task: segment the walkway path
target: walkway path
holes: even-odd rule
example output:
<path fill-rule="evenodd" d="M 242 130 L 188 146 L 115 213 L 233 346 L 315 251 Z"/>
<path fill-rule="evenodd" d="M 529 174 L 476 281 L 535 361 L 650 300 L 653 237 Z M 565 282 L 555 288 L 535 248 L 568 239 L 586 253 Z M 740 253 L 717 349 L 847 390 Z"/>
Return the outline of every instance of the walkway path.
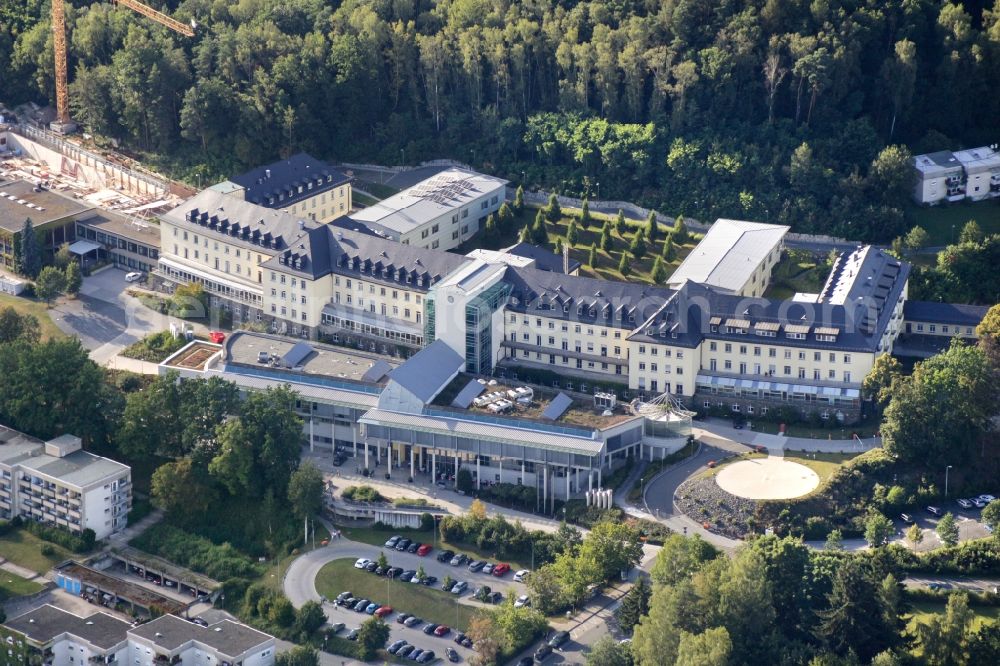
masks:
<path fill-rule="evenodd" d="M 41 579 L 35 582 L 44 583 L 44 577 L 40 574 L 32 570 L 14 563 L 4 558 L 0 558 L 0 568 L 24 579 L 30 580 Z"/>

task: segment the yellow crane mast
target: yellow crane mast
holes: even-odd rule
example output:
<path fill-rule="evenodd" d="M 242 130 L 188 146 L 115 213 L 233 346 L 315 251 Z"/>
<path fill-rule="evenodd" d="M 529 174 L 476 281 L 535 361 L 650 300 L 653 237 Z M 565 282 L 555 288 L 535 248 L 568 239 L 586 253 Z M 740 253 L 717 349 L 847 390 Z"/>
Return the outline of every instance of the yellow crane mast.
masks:
<path fill-rule="evenodd" d="M 71 133 L 77 129 L 70 116 L 69 106 L 65 14 L 62 0 L 52 0 L 51 19 L 54 36 L 56 99 L 57 120 L 51 125 L 53 130 L 62 133 Z M 194 38 L 196 25 L 193 19 L 190 26 L 174 19 L 136 0 L 111 0 L 126 7 L 180 34 Z"/>

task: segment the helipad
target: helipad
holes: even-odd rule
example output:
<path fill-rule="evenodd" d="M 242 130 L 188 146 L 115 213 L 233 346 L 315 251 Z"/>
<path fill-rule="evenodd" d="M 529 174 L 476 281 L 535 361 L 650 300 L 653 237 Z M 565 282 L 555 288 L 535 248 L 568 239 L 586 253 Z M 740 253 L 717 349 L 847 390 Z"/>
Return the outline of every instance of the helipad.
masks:
<path fill-rule="evenodd" d="M 768 457 L 741 461 L 723 467 L 715 477 L 717 484 L 724 490 L 734 495 L 749 499 L 791 499 L 807 494 L 819 485 L 819 477 L 814 471 L 801 464 L 787 461 L 779 457 Z"/>

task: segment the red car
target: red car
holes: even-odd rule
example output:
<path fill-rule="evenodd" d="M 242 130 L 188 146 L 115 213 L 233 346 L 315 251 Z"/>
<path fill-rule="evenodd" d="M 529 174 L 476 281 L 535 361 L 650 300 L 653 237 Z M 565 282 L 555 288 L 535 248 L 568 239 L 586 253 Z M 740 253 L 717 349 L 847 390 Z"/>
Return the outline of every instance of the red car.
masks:
<path fill-rule="evenodd" d="M 494 566 L 492 571 L 492 575 L 499 578 L 504 576 L 511 568 L 509 564 L 503 563 L 499 563 Z"/>
<path fill-rule="evenodd" d="M 427 544 L 423 544 L 417 549 L 416 554 L 420 556 L 425 556 L 432 550 L 432 546 Z"/>
<path fill-rule="evenodd" d="M 374 612 L 374 616 L 381 618 L 384 618 L 393 612 L 393 607 L 386 605 L 380 607 Z"/>
<path fill-rule="evenodd" d="M 450 632 L 450 628 L 445 625 L 440 625 L 434 630 L 434 634 L 439 637 L 446 636 Z"/>

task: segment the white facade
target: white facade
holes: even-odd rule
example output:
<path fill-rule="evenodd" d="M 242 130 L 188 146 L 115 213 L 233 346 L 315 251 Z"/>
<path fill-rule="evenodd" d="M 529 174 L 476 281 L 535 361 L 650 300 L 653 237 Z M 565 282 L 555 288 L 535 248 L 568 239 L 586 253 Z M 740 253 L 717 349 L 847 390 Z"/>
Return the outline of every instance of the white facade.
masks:
<path fill-rule="evenodd" d="M 944 151 L 914 156 L 914 181 L 913 198 L 917 203 L 932 205 L 945 201 L 954 202 L 968 198 L 976 201 L 992 197 L 1000 197 L 1000 153 L 995 152 L 995 146 L 986 146 L 957 152 Z"/>
<path fill-rule="evenodd" d="M 506 180 L 453 167 L 374 205 L 356 212 L 351 218 L 386 238 L 406 244 L 429 249 L 450 250 L 477 233 L 484 226 L 488 216 L 498 211 L 505 198 Z"/>
<path fill-rule="evenodd" d="M 130 468 L 120 463 L 83 451 L 79 438 L 65 435 L 45 443 L 0 426 L 0 516 L 7 519 L 16 516 L 58 526 L 76 534 L 88 528 L 93 530 L 98 540 L 125 529 L 131 502 Z"/>

